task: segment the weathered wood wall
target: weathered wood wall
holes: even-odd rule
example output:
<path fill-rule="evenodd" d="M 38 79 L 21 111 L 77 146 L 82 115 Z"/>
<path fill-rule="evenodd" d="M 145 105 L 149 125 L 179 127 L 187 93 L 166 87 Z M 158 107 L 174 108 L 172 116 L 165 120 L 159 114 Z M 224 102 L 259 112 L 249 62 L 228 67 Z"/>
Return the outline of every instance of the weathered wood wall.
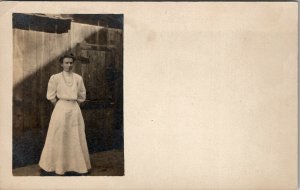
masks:
<path fill-rule="evenodd" d="M 44 103 L 47 101 L 45 98 L 47 87 L 47 82 L 52 73 L 53 74 L 60 71 L 60 67 L 56 59 L 61 53 L 66 51 L 69 49 L 68 40 L 68 33 L 61 34 L 41 32 L 37 31 L 15 29 L 13 30 L 14 48 L 14 62 L 13 66 L 14 74 L 14 100 L 16 110 L 18 117 L 14 119 L 15 124 L 14 126 L 21 129 L 34 128 L 40 128 L 39 118 L 43 118 L 43 114 L 39 115 L 39 111 L 44 111 L 41 107 L 42 104 L 39 105 L 35 103 Z M 19 122 L 19 120 L 24 120 L 24 122 Z M 23 114 L 19 113 L 21 109 Z"/>
<path fill-rule="evenodd" d="M 45 98 L 46 96 L 47 84 L 50 76 L 60 70 L 60 66 L 57 62 L 57 58 L 61 53 L 66 51 L 70 48 L 68 43 L 68 33 L 56 34 L 58 33 L 50 33 L 39 31 L 17 29 L 13 29 L 14 56 L 13 69 L 14 84 L 13 99 L 13 141 L 14 165 L 24 165 L 29 162 L 36 162 L 37 158 L 37 154 L 41 151 L 43 142 L 46 134 L 50 117 L 49 113 L 52 111 L 52 107 Z"/>
<path fill-rule="evenodd" d="M 37 27 L 37 23 L 38 17 L 31 18 L 30 16 L 25 15 L 30 22 L 18 28 L 14 19 L 13 40 L 13 51 L 14 55 L 13 72 L 14 89 L 13 94 L 13 162 L 15 168 L 17 167 L 38 162 L 41 151 L 43 147 L 53 106 L 46 99 L 47 84 L 51 75 L 60 72 L 61 68 L 58 62 L 58 58 L 67 51 L 72 51 L 76 57 L 84 57 L 89 59 L 88 63 L 77 61 L 73 70 L 83 76 L 87 91 L 87 101 L 83 104 L 82 110 L 85 121 L 87 139 L 90 153 L 113 148 L 123 148 L 122 130 L 123 112 L 122 65 L 123 43 L 122 30 L 105 28 L 104 27 L 78 23 L 71 23 L 69 29 L 65 28 L 66 24 L 62 24 L 56 21 L 51 24 L 57 29 L 53 31 L 46 27 L 41 26 Z M 107 49 L 101 51 L 91 48 L 82 49 L 80 45 L 88 44 L 88 47 L 114 45 L 113 50 Z M 44 19 L 54 20 L 51 18 L 43 18 Z M 29 19 L 35 19 L 34 23 Z"/>
<path fill-rule="evenodd" d="M 91 151 L 97 151 L 98 144 L 104 144 L 105 147 L 115 147 L 119 141 L 115 141 L 116 135 L 116 129 L 122 129 L 123 114 L 118 109 L 122 108 L 122 90 L 122 72 L 123 68 L 121 63 L 122 59 L 115 59 L 116 54 L 122 54 L 122 45 L 123 43 L 122 30 L 72 22 L 71 25 L 71 41 L 72 47 L 77 47 L 72 49 L 73 52 L 79 59 L 83 57 L 89 60 L 88 64 L 83 62 L 80 66 L 75 67 L 75 72 L 79 73 L 83 78 L 87 91 L 87 99 L 83 106 L 83 116 L 90 121 L 87 121 L 94 136 L 103 137 L 94 141 L 90 141 L 90 145 Z M 114 33 L 115 35 L 110 35 L 110 33 Z M 97 141 L 101 139 L 101 143 Z"/>

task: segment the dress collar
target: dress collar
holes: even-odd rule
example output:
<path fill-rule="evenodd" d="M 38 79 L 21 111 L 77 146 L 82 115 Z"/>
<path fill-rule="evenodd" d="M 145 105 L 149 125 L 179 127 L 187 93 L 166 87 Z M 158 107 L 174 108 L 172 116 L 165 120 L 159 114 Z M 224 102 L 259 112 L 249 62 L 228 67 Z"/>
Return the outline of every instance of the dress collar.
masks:
<path fill-rule="evenodd" d="M 65 76 L 70 76 L 74 73 L 72 71 L 68 72 L 64 71 L 62 71 L 62 74 Z"/>

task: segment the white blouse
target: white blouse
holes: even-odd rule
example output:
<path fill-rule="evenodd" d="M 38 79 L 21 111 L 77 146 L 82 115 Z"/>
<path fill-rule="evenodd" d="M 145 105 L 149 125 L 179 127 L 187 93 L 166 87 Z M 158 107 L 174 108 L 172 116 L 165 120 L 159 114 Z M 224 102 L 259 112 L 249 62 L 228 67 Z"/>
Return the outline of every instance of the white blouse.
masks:
<path fill-rule="evenodd" d="M 64 77 L 63 74 L 64 70 L 63 72 L 58 73 L 51 76 L 48 83 L 47 95 L 47 99 L 51 101 L 55 101 L 56 97 L 59 99 L 68 100 L 75 100 L 81 103 L 85 101 L 86 97 L 86 91 L 83 80 L 81 76 L 75 73 L 72 73 L 72 76 L 73 80 L 71 84 L 67 84 Z"/>

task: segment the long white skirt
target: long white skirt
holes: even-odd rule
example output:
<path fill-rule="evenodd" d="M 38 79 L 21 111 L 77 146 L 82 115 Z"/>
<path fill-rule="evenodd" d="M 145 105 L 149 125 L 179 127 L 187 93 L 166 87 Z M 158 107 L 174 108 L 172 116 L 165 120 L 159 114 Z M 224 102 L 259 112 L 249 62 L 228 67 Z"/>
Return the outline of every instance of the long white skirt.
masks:
<path fill-rule="evenodd" d="M 39 163 L 39 166 L 46 171 L 50 172 L 54 172 L 58 174 L 63 174 L 67 171 L 72 171 L 80 173 L 86 173 L 91 167 L 88 149 L 86 139 L 84 122 L 80 108 L 77 102 L 73 101 L 59 100 L 55 106 L 50 121 L 46 139 Z"/>

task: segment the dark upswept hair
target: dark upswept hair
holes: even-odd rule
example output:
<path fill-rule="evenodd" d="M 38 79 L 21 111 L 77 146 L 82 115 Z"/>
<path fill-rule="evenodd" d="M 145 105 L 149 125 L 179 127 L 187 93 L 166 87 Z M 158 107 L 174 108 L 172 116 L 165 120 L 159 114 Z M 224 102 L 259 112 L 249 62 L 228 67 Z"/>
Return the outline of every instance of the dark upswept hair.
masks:
<path fill-rule="evenodd" d="M 66 58 L 72 58 L 73 62 L 75 62 L 75 56 L 71 53 L 67 53 L 65 54 L 59 58 L 59 63 L 63 63 L 63 60 Z"/>

